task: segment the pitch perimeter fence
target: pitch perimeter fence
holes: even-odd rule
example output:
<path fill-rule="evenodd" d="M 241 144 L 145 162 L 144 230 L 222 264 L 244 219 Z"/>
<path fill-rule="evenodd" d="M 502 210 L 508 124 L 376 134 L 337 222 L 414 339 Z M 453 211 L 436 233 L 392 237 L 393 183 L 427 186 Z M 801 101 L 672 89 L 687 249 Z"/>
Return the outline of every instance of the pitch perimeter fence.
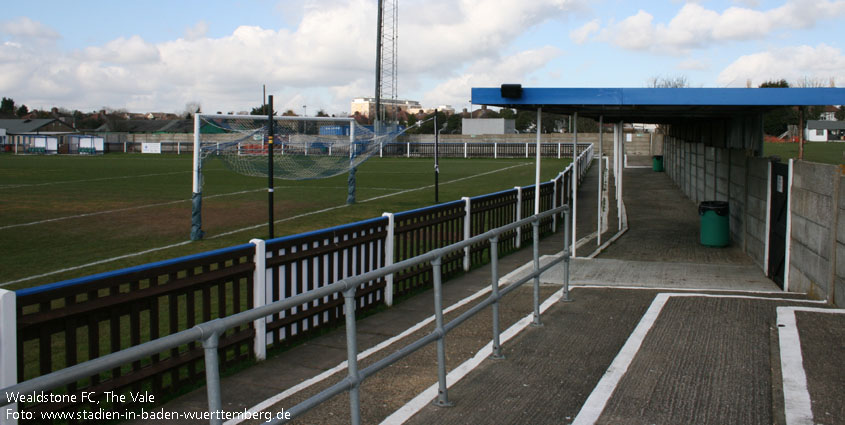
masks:
<path fill-rule="evenodd" d="M 316 297 L 308 295 L 365 274 L 374 277 L 354 286 L 354 314 L 362 314 L 423 289 L 521 248 L 532 239 L 532 222 L 525 219 L 533 215 L 535 186 L 531 185 L 399 213 L 388 213 L 373 219 L 266 241 L 255 239 L 247 244 L 11 292 L 0 289 L 0 388 L 0 406 L 11 403 L 8 394 L 25 387 L 27 392 L 46 391 L 75 397 L 76 402 L 22 402 L 10 408 L 37 415 L 44 411 L 96 411 L 100 409 L 134 410 L 141 407 L 140 401 L 104 399 L 106 392 L 121 393 L 148 391 L 161 398 L 177 393 L 207 375 L 207 344 L 198 342 L 201 338 L 169 345 L 128 362 L 101 367 L 103 361 L 134 346 L 156 344 L 208 322 L 303 297 L 309 299 L 269 313 L 265 318 L 229 327 L 219 333 L 213 347 L 221 369 L 226 370 L 247 359 L 265 359 L 267 347 L 282 347 L 344 323 L 347 313 L 343 293 L 335 290 Z M 537 220 L 535 237 L 556 232 L 561 225 L 562 205 L 570 204 L 573 185 L 573 164 L 540 187 L 540 211 L 560 210 Z M 586 144 L 578 157 L 578 183 L 584 177 L 592 159 L 592 145 Z M 461 243 L 462 248 L 442 253 L 440 265 L 408 260 Z M 56 385 L 52 377 L 81 366 L 88 372 Z M 495 244 L 478 236 L 503 227 Z M 400 263 L 407 265 L 388 273 L 377 273 Z M 82 392 L 94 397 L 82 398 Z"/>
<path fill-rule="evenodd" d="M 438 156 L 445 158 L 533 158 L 536 154 L 536 143 L 529 141 L 523 142 L 468 141 L 464 142 L 441 142 L 437 144 Z M 170 140 L 158 138 L 145 142 L 131 141 L 127 138 L 121 141 L 120 135 L 110 134 L 103 137 L 105 141 L 105 152 L 118 152 L 145 153 L 144 145 L 152 145 L 156 147 L 151 153 L 166 154 L 190 154 L 193 150 L 192 141 Z M 433 157 L 435 152 L 435 142 L 409 141 L 385 143 L 379 147 L 379 157 Z M 322 142 L 316 142 L 309 144 L 305 143 L 296 151 L 289 151 L 298 155 L 349 156 L 349 147 L 340 145 L 329 147 Z M 561 142 L 541 142 L 541 156 L 545 158 L 563 158 L 572 157 L 573 143 Z M 215 135 L 204 135 L 204 144 L 210 144 L 214 142 Z M 578 143 L 578 152 L 584 151 L 590 143 Z M 230 141 L 221 135 L 220 143 Z M 284 148 L 281 148 L 279 153 L 283 154 Z"/>

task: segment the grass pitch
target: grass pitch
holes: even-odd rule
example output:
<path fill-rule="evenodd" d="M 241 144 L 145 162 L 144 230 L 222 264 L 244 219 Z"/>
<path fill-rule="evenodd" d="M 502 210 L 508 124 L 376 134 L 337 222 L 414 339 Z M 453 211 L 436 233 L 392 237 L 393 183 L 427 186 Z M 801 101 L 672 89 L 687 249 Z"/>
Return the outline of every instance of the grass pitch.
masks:
<path fill-rule="evenodd" d="M 845 143 L 839 142 L 830 142 L 826 143 L 820 142 L 805 142 L 804 147 L 804 156 L 805 160 L 815 162 L 831 164 L 841 164 L 845 163 Z M 798 158 L 799 143 L 764 143 L 764 156 L 778 155 L 786 162 L 789 158 Z"/>
<path fill-rule="evenodd" d="M 207 234 L 203 241 L 190 242 L 191 156 L 112 154 L 100 156 L 17 156 L 0 154 L 0 288 L 17 289 L 243 243 L 253 238 L 267 238 L 267 178 L 241 176 L 230 171 L 219 161 L 208 161 L 204 167 L 203 205 L 203 227 Z M 360 167 L 357 174 L 357 205 L 346 206 L 347 174 L 323 180 L 293 181 L 275 180 L 275 201 L 276 237 L 304 232 L 379 216 L 384 212 L 398 212 L 434 204 L 434 171 L 432 158 L 373 158 Z M 455 159 L 447 158 L 440 161 L 440 203 L 534 183 L 533 159 Z M 565 168 L 569 160 L 543 159 L 541 179 L 547 182 Z"/>

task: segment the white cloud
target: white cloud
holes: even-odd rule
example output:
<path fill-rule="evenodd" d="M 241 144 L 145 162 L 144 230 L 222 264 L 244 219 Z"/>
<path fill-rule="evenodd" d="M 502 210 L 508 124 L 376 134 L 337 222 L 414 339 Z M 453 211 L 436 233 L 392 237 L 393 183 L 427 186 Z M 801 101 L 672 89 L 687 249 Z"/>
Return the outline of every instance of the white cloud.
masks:
<path fill-rule="evenodd" d="M 828 81 L 832 77 L 840 86 L 845 80 L 845 56 L 841 50 L 824 44 L 814 47 L 805 45 L 776 48 L 763 52 L 742 56 L 725 68 L 719 75 L 717 81 L 720 86 L 745 86 L 747 80 L 751 79 L 752 85 L 757 86 L 765 81 L 785 79 L 792 82 L 808 78 L 812 80 Z"/>
<path fill-rule="evenodd" d="M 20 17 L 13 20 L 0 21 L 0 33 L 4 33 L 13 37 L 20 39 L 26 39 L 55 40 L 61 38 L 58 32 L 47 26 L 39 22 L 33 20 L 27 17 Z"/>
<path fill-rule="evenodd" d="M 135 35 L 128 39 L 120 38 L 109 42 L 101 47 L 92 47 L 85 49 L 83 57 L 86 62 L 93 61 L 122 64 L 151 64 L 157 62 L 160 58 L 158 47 L 144 41 L 140 36 Z"/>
<path fill-rule="evenodd" d="M 597 32 L 600 28 L 600 24 L 598 18 L 588 22 L 582 26 L 570 32 L 570 38 L 577 44 L 582 44 L 586 42 L 591 35 Z"/>
<path fill-rule="evenodd" d="M 776 31 L 786 29 L 805 29 L 815 26 L 819 21 L 832 19 L 845 14 L 845 0 L 789 0 L 783 6 L 763 11 L 742 7 L 730 7 L 720 13 L 706 8 L 697 3 L 686 3 L 668 23 L 659 22 L 654 24 L 654 16 L 641 9 L 636 15 L 628 17 L 616 24 L 611 24 L 601 31 L 601 38 L 625 49 L 640 50 L 671 54 L 685 53 L 691 49 L 707 47 L 713 44 L 726 42 L 761 39 Z"/>
<path fill-rule="evenodd" d="M 188 40 L 196 40 L 202 38 L 206 36 L 208 31 L 208 25 L 204 20 L 200 20 L 193 26 L 186 28 L 185 33 L 185 38 Z"/>
<path fill-rule="evenodd" d="M 553 59 L 559 56 L 561 52 L 557 47 L 547 46 L 541 48 L 523 51 L 504 58 L 492 58 L 479 60 L 470 65 L 466 71 L 459 75 L 449 79 L 438 85 L 426 95 L 422 102 L 428 104 L 443 103 L 455 105 L 465 104 L 470 97 L 470 87 L 497 86 L 503 83 L 522 83 L 535 71 L 541 68 Z"/>
<path fill-rule="evenodd" d="M 103 44 L 71 52 L 47 52 L 24 35 L 34 33 L 56 40 L 60 35 L 41 24 L 26 18 L 1 23 L 0 31 L 20 38 L 0 44 L 0 90 L 22 102 L 38 105 L 90 109 L 106 106 L 136 110 L 178 111 L 188 101 L 199 101 L 206 111 L 248 109 L 257 105 L 263 83 L 279 105 L 309 104 L 308 110 L 324 108 L 329 112 L 348 110 L 351 97 L 373 95 L 376 2 L 371 0 L 297 0 L 287 5 L 279 4 L 275 11 L 295 21 L 274 29 L 243 25 L 224 37 L 208 38 L 208 24 L 200 20 L 185 28 L 183 38 L 153 44 L 138 35 L 118 38 Z M 523 77 L 529 69 L 506 60 L 500 63 L 499 54 L 524 32 L 549 19 L 554 19 L 585 6 L 585 0 L 537 0 L 529 2 L 516 2 L 509 0 L 434 0 L 407 4 L 400 8 L 399 53 L 400 96 L 406 97 L 407 87 L 423 87 L 422 81 L 440 81 L 469 68 L 475 77 L 484 74 L 473 65 L 483 63 L 503 72 L 513 67 L 514 72 L 491 80 L 497 80 L 506 76 Z M 456 76 L 441 94 L 468 100 L 473 82 L 460 85 Z M 528 63 L 549 53 L 546 48 L 523 57 Z M 426 98 L 436 104 L 445 103 L 435 95 Z"/>
<path fill-rule="evenodd" d="M 682 70 L 697 70 L 697 71 L 710 69 L 710 65 L 705 61 L 697 59 L 688 59 L 680 62 L 677 67 Z"/>

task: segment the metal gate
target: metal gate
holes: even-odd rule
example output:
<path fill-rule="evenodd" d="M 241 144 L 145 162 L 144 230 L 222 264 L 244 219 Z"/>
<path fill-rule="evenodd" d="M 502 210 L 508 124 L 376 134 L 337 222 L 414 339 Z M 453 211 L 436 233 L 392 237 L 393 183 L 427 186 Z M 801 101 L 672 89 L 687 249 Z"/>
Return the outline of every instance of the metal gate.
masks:
<path fill-rule="evenodd" d="M 770 195 L 771 205 L 770 212 L 769 245 L 768 276 L 783 289 L 786 270 L 785 258 L 786 254 L 787 228 L 788 180 L 789 168 L 787 164 L 772 162 L 771 167 L 771 180 Z"/>

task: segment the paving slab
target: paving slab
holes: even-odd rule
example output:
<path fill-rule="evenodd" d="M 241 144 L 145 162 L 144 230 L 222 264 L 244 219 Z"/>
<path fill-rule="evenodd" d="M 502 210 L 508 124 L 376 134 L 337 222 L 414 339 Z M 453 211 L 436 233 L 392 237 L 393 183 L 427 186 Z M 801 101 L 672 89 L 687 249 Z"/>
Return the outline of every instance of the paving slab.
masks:
<path fill-rule="evenodd" d="M 808 388 L 810 396 L 814 421 L 818 424 L 832 425 L 845 423 L 845 363 L 845 314 L 820 313 L 797 311 L 796 317 Z"/>
<path fill-rule="evenodd" d="M 630 286 L 643 287 L 712 290 L 774 291 L 781 292 L 780 288 L 772 281 L 755 265 L 729 264 L 712 264 L 640 261 L 597 258 L 592 259 L 577 258 L 570 261 L 570 285 Z M 560 285 L 564 283 L 564 265 L 560 263 L 541 275 L 541 283 Z M 527 264 L 502 278 L 506 282 L 514 282 L 529 275 L 533 269 L 533 265 Z M 544 256 L 541 260 L 541 266 L 553 261 L 554 256 Z"/>

